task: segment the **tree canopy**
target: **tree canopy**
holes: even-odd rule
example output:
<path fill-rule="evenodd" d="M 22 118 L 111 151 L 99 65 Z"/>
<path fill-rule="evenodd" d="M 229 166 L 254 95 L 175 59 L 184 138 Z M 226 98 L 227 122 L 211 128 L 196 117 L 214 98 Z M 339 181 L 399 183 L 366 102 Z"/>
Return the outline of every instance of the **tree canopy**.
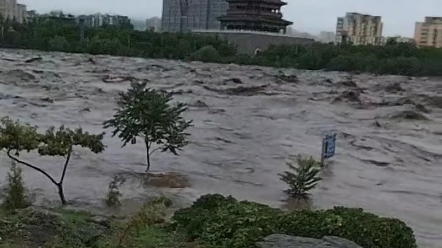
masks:
<path fill-rule="evenodd" d="M 187 110 L 187 104 L 178 102 L 175 106 L 171 104 L 172 98 L 172 94 L 164 91 L 148 88 L 146 82 L 142 83 L 132 83 L 128 91 L 120 93 L 120 97 L 118 101 L 118 108 L 112 119 L 103 122 L 104 128 L 114 128 L 112 136 L 118 136 L 123 143 L 123 148 L 128 143 L 135 144 L 137 136 L 142 138 L 146 146 L 147 172 L 150 168 L 150 155 L 157 150 L 168 151 L 176 155 L 179 150 L 188 144 L 186 129 L 190 126 L 192 121 L 187 121 L 182 117 L 182 113 Z"/>
<path fill-rule="evenodd" d="M 312 70 L 322 69 L 327 70 L 354 71 L 378 74 L 393 74 L 413 76 L 442 76 L 442 49 L 434 48 L 417 48 L 414 44 L 406 43 L 389 42 L 384 46 L 360 46 L 325 44 L 317 43 L 310 45 L 288 45 L 272 46 L 255 56 L 243 54 L 237 50 L 235 45 L 229 44 L 226 40 L 216 37 L 186 33 L 158 33 L 150 31 L 140 31 L 134 30 L 129 26 L 106 26 L 82 29 L 77 23 L 40 17 L 26 24 L 21 24 L 6 20 L 1 20 L 0 25 L 3 30 L 14 30 L 3 32 L 0 36 L 0 43 L 1 47 L 34 49 L 46 51 L 56 51 L 80 53 L 103 54 L 152 58 L 161 58 L 187 60 L 199 60 L 208 62 L 231 63 L 277 67 L 289 67 Z"/>
<path fill-rule="evenodd" d="M 94 153 L 101 153 L 106 148 L 102 142 L 105 133 L 96 135 L 85 132 L 80 128 L 74 130 L 61 126 L 57 129 L 52 126 L 44 133 L 38 132 L 37 126 L 33 126 L 28 123 L 21 124 L 18 120 L 14 121 L 8 117 L 3 117 L 0 121 L 0 150 L 4 151 L 11 160 L 15 162 L 36 170 L 48 178 L 53 184 L 57 186 L 60 199 L 63 204 L 67 204 L 64 194 L 63 185 L 68 165 L 70 161 L 72 150 L 74 146 L 80 146 L 88 149 Z M 60 156 L 65 158 L 65 162 L 63 166 L 61 178 L 58 182 L 43 169 L 19 158 L 21 152 L 30 152 L 35 151 L 42 156 Z"/>

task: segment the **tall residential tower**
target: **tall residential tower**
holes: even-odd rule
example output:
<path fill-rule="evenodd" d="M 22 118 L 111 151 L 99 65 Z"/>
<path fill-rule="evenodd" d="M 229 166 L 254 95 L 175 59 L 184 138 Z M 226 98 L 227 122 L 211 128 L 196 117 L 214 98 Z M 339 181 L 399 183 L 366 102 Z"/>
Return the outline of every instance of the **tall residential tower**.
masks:
<path fill-rule="evenodd" d="M 416 22 L 415 27 L 415 31 L 414 38 L 417 46 L 422 47 L 431 47 L 442 48 L 442 17 L 425 17 L 424 22 Z"/>
<path fill-rule="evenodd" d="M 382 34 L 383 24 L 380 16 L 375 16 L 353 12 L 349 12 L 343 17 L 337 17 L 336 34 L 336 38 L 335 42 L 339 44 L 349 42 L 354 45 L 382 45 Z"/>
<path fill-rule="evenodd" d="M 161 30 L 164 32 L 184 32 L 199 29 L 197 30 L 212 29 L 220 29 L 220 23 L 216 18 L 225 14 L 228 6 L 227 2 L 224 0 L 163 0 L 163 8 L 161 22 Z"/>

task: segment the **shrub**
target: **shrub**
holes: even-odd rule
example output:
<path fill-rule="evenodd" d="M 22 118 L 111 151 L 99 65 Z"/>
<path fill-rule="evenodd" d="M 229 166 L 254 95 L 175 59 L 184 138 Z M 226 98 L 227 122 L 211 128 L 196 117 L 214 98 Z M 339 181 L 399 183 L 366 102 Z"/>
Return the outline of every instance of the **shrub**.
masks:
<path fill-rule="evenodd" d="M 4 201 L 2 207 L 9 210 L 16 209 L 25 208 L 30 205 L 30 201 L 27 196 L 27 191 L 23 181 L 22 174 L 22 169 L 17 166 L 14 161 L 11 166 L 10 170 L 7 175 L 7 182 L 6 193 Z"/>
<path fill-rule="evenodd" d="M 142 208 L 137 212 L 131 216 L 129 218 L 123 229 L 120 230 L 117 234 L 117 243 L 116 247 L 120 248 L 125 247 L 132 247 L 127 243 L 130 243 L 130 237 L 138 237 L 142 229 L 148 227 L 165 222 L 166 214 L 166 209 L 172 205 L 172 201 L 165 197 L 155 197 L 155 198 L 144 204 Z"/>
<path fill-rule="evenodd" d="M 111 181 L 108 186 L 108 191 L 104 200 L 104 203 L 109 207 L 114 207 L 121 206 L 120 198 L 122 195 L 120 191 L 119 192 L 119 187 L 125 182 L 124 178 L 118 175 L 115 175 L 113 179 Z"/>
<path fill-rule="evenodd" d="M 203 62 L 217 62 L 220 60 L 220 56 L 218 52 L 213 46 L 209 45 L 201 48 L 190 56 L 190 59 L 193 60 L 197 60 Z"/>
<path fill-rule="evenodd" d="M 320 171 L 319 167 L 319 163 L 312 157 L 305 159 L 298 155 L 297 162 L 297 167 L 293 163 L 287 162 L 287 166 L 294 172 L 289 171 L 285 171 L 284 174 L 280 174 L 281 180 L 285 182 L 289 185 L 289 189 L 284 191 L 296 199 L 298 197 L 307 198 L 309 191 L 314 188 L 321 179 L 318 175 Z"/>
<path fill-rule="evenodd" d="M 176 227 L 185 231 L 189 238 L 202 240 L 215 246 L 233 248 L 246 248 L 253 247 L 255 243 L 270 234 L 277 233 L 316 238 L 321 238 L 325 236 L 338 236 L 355 242 L 364 248 L 416 248 L 416 242 L 411 228 L 401 221 L 396 219 L 379 217 L 373 214 L 364 212 L 360 209 L 337 207 L 329 210 L 311 211 L 306 210 L 289 213 L 261 204 L 247 201 L 238 201 L 231 197 L 223 197 L 219 195 L 206 195 L 196 201 L 191 207 L 177 211 L 173 217 Z"/>

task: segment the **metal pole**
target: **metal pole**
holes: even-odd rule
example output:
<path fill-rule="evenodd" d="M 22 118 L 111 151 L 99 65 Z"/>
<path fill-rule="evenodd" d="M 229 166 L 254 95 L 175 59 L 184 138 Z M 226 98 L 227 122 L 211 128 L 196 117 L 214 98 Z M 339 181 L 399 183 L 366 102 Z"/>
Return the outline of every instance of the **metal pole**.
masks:
<path fill-rule="evenodd" d="M 326 143 L 324 137 L 322 140 L 321 156 L 321 160 L 320 165 L 322 167 L 324 167 L 325 161 L 325 157 Z"/>

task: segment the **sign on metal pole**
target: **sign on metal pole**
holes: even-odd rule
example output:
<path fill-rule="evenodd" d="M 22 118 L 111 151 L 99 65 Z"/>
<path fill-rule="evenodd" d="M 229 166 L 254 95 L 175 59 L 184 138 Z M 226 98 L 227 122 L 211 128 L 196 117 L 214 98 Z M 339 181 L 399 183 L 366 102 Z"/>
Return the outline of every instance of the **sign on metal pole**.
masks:
<path fill-rule="evenodd" d="M 332 157 L 335 155 L 336 133 L 335 134 L 327 135 L 322 139 L 322 145 L 321 162 L 321 166 L 324 166 L 324 160 Z"/>

